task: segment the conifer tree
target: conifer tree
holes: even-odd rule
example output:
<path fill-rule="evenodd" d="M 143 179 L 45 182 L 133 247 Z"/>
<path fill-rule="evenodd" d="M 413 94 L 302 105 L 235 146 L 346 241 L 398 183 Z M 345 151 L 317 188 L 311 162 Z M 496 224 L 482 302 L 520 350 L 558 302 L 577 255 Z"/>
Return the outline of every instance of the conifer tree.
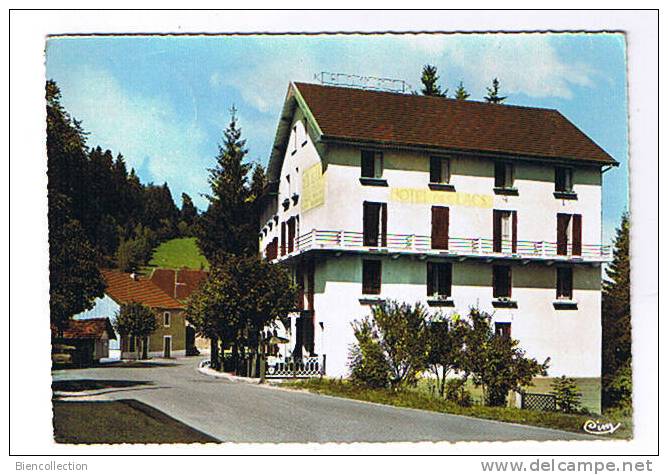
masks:
<path fill-rule="evenodd" d="M 427 64 L 423 68 L 421 77 L 422 87 L 421 91 L 423 95 L 428 96 L 447 97 L 448 90 L 442 91 L 438 83 L 439 78 L 438 74 L 437 67 L 432 65 Z"/>
<path fill-rule="evenodd" d="M 469 99 L 470 95 L 466 89 L 464 88 L 463 83 L 464 82 L 460 81 L 459 85 L 455 91 L 455 99 L 460 100 L 464 100 Z"/>
<path fill-rule="evenodd" d="M 503 102 L 508 96 L 500 96 L 499 93 L 500 86 L 498 78 L 494 78 L 492 82 L 492 87 L 487 87 L 487 94 L 484 98 L 488 103 L 499 104 Z"/>
<path fill-rule="evenodd" d="M 223 258 L 226 254 L 241 255 L 252 254 L 257 246 L 257 233 L 253 231 L 257 225 L 253 222 L 251 210 L 252 204 L 248 180 L 251 165 L 243 162 L 247 154 L 246 142 L 237 123 L 236 110 L 233 106 L 231 110 L 231 120 L 223 134 L 223 142 L 220 146 L 215 166 L 209 170 L 209 184 L 212 192 L 205 196 L 209 202 L 208 210 L 202 215 L 197 237 L 200 249 L 209 262 L 213 263 Z"/>
<path fill-rule="evenodd" d="M 607 277 L 603 282 L 602 305 L 602 402 L 604 408 L 619 407 L 630 407 L 631 399 L 631 368 L 632 354 L 631 331 L 630 292 L 630 262 L 629 258 L 630 236 L 629 215 L 625 213 L 617 230 L 614 242 L 613 259 L 606 271 Z"/>

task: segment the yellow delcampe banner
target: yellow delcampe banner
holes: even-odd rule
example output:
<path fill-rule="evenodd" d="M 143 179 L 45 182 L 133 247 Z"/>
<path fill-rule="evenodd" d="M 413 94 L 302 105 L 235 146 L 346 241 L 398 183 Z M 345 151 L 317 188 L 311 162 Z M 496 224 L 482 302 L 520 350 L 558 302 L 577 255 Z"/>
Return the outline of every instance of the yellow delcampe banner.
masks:
<path fill-rule="evenodd" d="M 463 206 L 483 208 L 493 208 L 493 196 L 489 195 L 472 194 L 459 192 L 437 191 L 423 189 L 407 188 L 391 188 L 390 199 L 399 203 L 412 204 L 439 204 L 457 206 Z"/>

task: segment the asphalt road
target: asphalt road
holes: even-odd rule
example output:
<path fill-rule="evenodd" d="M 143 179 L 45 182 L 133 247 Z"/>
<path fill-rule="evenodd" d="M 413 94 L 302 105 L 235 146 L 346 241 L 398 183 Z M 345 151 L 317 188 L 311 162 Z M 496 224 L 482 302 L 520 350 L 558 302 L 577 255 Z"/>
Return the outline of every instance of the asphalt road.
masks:
<path fill-rule="evenodd" d="M 398 408 L 263 386 L 204 375 L 196 369 L 201 356 L 174 360 L 151 360 L 150 364 L 131 366 L 118 365 L 84 369 L 53 371 L 53 378 L 56 385 L 66 389 L 73 384 L 64 382 L 78 380 L 79 386 L 89 387 L 94 379 L 96 388 L 86 392 L 87 398 L 100 400 L 135 399 L 150 405 L 189 425 L 223 442 L 339 442 L 436 441 L 488 441 L 592 439 L 587 435 L 410 409 Z"/>

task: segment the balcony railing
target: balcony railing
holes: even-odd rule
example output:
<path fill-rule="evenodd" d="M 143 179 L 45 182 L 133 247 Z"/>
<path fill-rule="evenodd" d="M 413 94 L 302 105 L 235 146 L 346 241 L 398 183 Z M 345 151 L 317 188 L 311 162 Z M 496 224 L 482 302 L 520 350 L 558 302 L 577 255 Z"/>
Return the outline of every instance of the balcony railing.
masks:
<path fill-rule="evenodd" d="M 386 234 L 386 246 L 381 246 L 382 240 L 378 238 L 378 246 L 364 246 L 364 233 L 351 231 L 313 230 L 296 238 L 293 251 L 280 259 L 313 250 L 347 251 L 448 256 L 468 258 L 496 258 L 546 260 L 559 260 L 597 262 L 608 262 L 611 258 L 611 247 L 607 245 L 589 244 L 582 244 L 580 254 L 573 254 L 573 244 L 565 245 L 565 253 L 557 247 L 557 242 L 517 240 L 515 250 L 511 240 L 501 240 L 501 252 L 495 252 L 493 239 L 485 238 L 472 238 L 450 237 L 448 241 L 448 249 L 432 249 L 431 236 L 424 236 L 412 234 Z"/>

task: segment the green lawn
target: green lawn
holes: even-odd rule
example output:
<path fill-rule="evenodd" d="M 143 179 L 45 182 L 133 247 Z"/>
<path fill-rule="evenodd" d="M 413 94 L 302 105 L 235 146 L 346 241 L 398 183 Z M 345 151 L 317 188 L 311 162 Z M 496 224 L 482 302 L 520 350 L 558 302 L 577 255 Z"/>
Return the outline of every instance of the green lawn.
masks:
<path fill-rule="evenodd" d="M 135 400 L 103 401 L 84 401 L 68 402 L 53 400 L 53 416 L 54 438 L 57 443 L 78 444 L 156 443 L 203 443 L 219 441 L 182 423 L 162 412 L 152 407 Z"/>
<path fill-rule="evenodd" d="M 480 405 L 474 405 L 470 407 L 462 407 L 438 397 L 432 396 L 423 388 L 394 391 L 387 389 L 371 389 L 356 387 L 346 380 L 324 379 L 317 379 L 289 381 L 280 384 L 288 388 L 303 389 L 316 393 L 403 407 L 427 410 L 438 412 L 530 425 L 583 433 L 583 425 L 590 419 L 611 422 L 621 422 L 622 426 L 614 433 L 605 438 L 623 439 L 632 437 L 632 421 L 630 417 L 610 417 L 523 410 L 509 407 L 488 407 Z"/>
<path fill-rule="evenodd" d="M 189 238 L 179 238 L 164 242 L 156 248 L 149 263 L 149 267 L 157 267 L 175 269 L 183 268 L 196 269 L 208 269 L 209 265 L 207 260 L 200 252 L 196 242 L 196 238 L 193 237 Z"/>

